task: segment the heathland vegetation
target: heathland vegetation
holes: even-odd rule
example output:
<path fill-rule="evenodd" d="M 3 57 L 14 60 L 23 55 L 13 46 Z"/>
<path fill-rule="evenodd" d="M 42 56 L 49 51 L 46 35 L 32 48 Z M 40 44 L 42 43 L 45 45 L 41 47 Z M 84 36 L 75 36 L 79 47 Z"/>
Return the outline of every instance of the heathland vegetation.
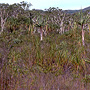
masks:
<path fill-rule="evenodd" d="M 29 11 L 29 7 L 33 4 L 22 1 L 23 2 L 10 5 L 8 4 L 0 4 L 0 90 L 90 90 L 90 10 L 87 10 L 83 12 L 83 10 L 73 13 L 72 14 L 62 10 L 63 9 L 55 8 L 50 8 L 46 10 L 38 10 L 34 9 Z"/>

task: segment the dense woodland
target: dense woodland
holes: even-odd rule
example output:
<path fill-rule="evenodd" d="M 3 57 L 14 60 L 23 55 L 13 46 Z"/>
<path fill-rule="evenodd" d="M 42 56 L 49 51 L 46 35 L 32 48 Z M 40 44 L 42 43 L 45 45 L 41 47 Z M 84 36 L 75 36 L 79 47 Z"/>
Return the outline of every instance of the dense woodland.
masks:
<path fill-rule="evenodd" d="M 19 3 L 15 3 L 11 5 L 2 3 L 0 5 L 0 90 L 90 90 L 90 10 L 85 10 L 87 11 L 80 10 L 79 12 L 71 13 L 66 12 L 68 11 L 63 11 L 62 9 L 51 7 L 49 9 L 41 10 L 35 10 L 37 9 L 30 10 L 31 5 L 33 4 L 26 2 L 23 1 Z"/>

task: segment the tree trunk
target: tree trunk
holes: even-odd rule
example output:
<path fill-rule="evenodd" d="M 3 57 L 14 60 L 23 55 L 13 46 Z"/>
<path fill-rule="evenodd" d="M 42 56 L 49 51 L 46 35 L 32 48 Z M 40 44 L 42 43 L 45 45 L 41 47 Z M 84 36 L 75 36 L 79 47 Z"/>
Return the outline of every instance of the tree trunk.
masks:
<path fill-rule="evenodd" d="M 31 32 L 31 28 L 29 24 L 29 28 L 28 33 L 29 35 L 29 31 L 31 34 L 30 30 Z"/>
<path fill-rule="evenodd" d="M 1 28 L 0 35 L 3 31 L 5 26 L 6 17 L 4 20 L 1 16 Z"/>
<path fill-rule="evenodd" d="M 40 39 L 42 42 L 43 38 L 43 34 L 42 27 L 40 27 Z"/>
<path fill-rule="evenodd" d="M 83 24 L 82 27 L 82 43 L 84 47 L 85 45 L 84 36 L 84 32 L 85 33 L 83 29 Z"/>
<path fill-rule="evenodd" d="M 1 29 L 0 33 L 2 33 L 4 28 L 4 23 L 2 17 L 1 20 Z"/>
<path fill-rule="evenodd" d="M 62 35 L 64 33 L 63 24 L 63 19 L 60 24 L 60 31 Z"/>

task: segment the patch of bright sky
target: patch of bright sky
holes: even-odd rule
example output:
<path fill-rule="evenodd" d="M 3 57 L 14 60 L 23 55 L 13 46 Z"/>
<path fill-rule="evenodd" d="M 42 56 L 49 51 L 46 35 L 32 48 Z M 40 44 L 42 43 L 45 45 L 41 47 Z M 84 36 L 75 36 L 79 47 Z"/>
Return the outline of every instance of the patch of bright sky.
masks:
<path fill-rule="evenodd" d="M 59 7 L 59 8 L 64 10 L 71 9 L 71 10 L 78 9 L 82 9 L 86 7 L 90 6 L 90 0 L 25 0 L 25 1 L 29 2 L 34 6 L 31 6 L 31 9 L 44 9 L 42 10 L 47 9 L 50 7 Z M 1 0 L 0 1 L 0 3 L 7 3 L 11 4 L 15 3 L 19 3 L 24 0 Z"/>

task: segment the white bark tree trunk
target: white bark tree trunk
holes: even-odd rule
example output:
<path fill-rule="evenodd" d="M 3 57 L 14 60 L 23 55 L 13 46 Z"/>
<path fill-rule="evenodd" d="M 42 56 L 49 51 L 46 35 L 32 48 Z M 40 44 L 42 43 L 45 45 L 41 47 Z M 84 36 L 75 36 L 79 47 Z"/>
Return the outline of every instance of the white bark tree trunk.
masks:
<path fill-rule="evenodd" d="M 40 27 L 40 39 L 42 42 L 43 38 L 43 34 L 42 27 Z"/>
<path fill-rule="evenodd" d="M 0 14 L 1 20 L 1 28 L 0 35 L 2 33 L 5 27 L 5 23 L 7 19 L 8 15 L 8 12 L 5 18 L 4 16 L 6 13 L 5 8 L 3 11 L 2 9 Z"/>
<path fill-rule="evenodd" d="M 82 42 L 83 46 L 85 46 L 84 35 L 85 31 L 84 33 L 83 27 L 82 25 Z"/>
<path fill-rule="evenodd" d="M 1 32 L 3 32 L 5 23 L 2 17 L 1 18 Z"/>
<path fill-rule="evenodd" d="M 4 30 L 5 26 L 6 18 L 4 20 L 1 16 L 1 28 L 0 35 Z"/>

